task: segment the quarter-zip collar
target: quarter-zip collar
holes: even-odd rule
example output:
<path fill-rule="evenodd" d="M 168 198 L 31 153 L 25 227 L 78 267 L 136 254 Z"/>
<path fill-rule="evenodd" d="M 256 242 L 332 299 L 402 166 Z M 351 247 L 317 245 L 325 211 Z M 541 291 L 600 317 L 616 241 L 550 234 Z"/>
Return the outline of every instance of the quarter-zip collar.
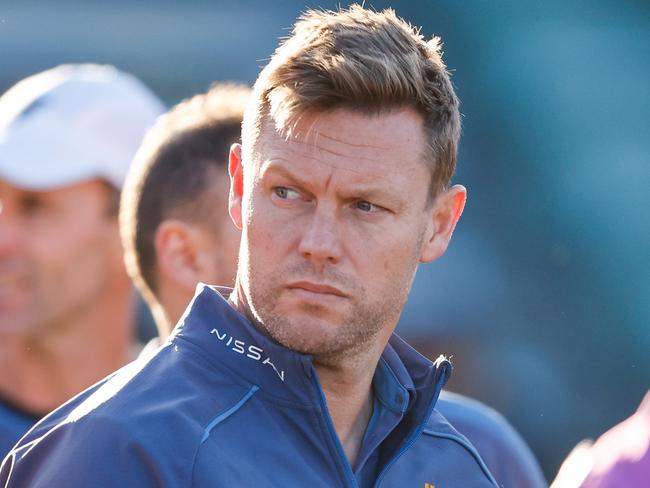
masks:
<path fill-rule="evenodd" d="M 267 394 L 289 402 L 309 406 L 316 404 L 310 379 L 312 374 L 312 360 L 310 356 L 291 351 L 268 337 L 251 324 L 249 320 L 226 301 L 232 290 L 228 288 L 215 287 L 199 284 L 195 296 L 169 338 L 170 342 L 180 338 L 195 344 L 204 352 L 207 359 L 218 367 L 225 367 L 244 382 L 255 385 Z"/>
<path fill-rule="evenodd" d="M 314 390 L 312 377 L 316 374 L 311 356 L 293 351 L 279 344 L 252 325 L 249 320 L 226 301 L 232 289 L 207 286 L 201 284 L 188 308 L 169 338 L 173 342 L 180 338 L 195 344 L 201 349 L 208 360 L 219 367 L 225 367 L 241 380 L 258 386 L 261 391 L 278 399 L 306 406 L 319 406 L 318 394 Z M 409 424 L 423 424 L 428 418 L 427 413 L 437 399 L 437 395 L 449 376 L 451 368 L 448 361 L 442 357 L 433 363 L 419 354 L 394 333 L 383 353 L 373 382 L 379 394 L 384 390 L 393 394 L 381 398 L 388 407 L 404 413 L 409 419 Z M 389 381 L 398 383 L 402 388 L 382 388 L 381 384 Z"/>

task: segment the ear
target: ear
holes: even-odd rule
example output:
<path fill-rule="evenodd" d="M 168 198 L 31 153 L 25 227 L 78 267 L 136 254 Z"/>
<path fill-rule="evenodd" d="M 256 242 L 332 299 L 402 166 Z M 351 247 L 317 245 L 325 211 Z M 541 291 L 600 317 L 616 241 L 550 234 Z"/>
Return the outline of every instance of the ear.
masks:
<path fill-rule="evenodd" d="M 242 230 L 242 211 L 243 189 L 243 168 L 241 154 L 241 144 L 233 144 L 230 149 L 229 156 L 229 167 L 228 167 L 230 178 L 229 207 L 229 212 L 232 220 L 238 229 Z"/>
<path fill-rule="evenodd" d="M 447 248 L 452 235 L 458 221 L 463 211 L 467 196 L 467 191 L 462 185 L 456 185 L 442 193 L 437 197 L 430 212 L 430 226 L 426 233 L 420 260 L 422 262 L 428 262 L 436 259 L 443 255 Z"/>
<path fill-rule="evenodd" d="M 190 225 L 179 220 L 170 219 L 162 221 L 156 232 L 154 243 L 156 252 L 158 277 L 160 283 L 166 281 L 186 289 L 193 293 L 198 280 L 197 276 L 200 272 L 198 251 L 193 230 Z"/>

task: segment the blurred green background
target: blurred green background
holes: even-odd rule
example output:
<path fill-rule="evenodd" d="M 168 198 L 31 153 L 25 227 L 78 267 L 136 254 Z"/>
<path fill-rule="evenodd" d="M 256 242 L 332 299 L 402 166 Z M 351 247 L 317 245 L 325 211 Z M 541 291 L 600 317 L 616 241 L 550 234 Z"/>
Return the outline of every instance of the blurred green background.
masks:
<path fill-rule="evenodd" d="M 442 36 L 446 58 L 461 100 L 464 126 L 456 181 L 469 187 L 469 202 L 446 257 L 421 269 L 398 330 L 430 356 L 451 355 L 456 369 L 449 388 L 477 397 L 505 414 L 524 436 L 540 460 L 548 478 L 552 480 L 561 460 L 580 439 L 595 436 L 632 412 L 650 385 L 650 218 L 650 2 L 601 0 L 581 1 L 411 1 L 365 2 L 379 9 L 391 6 L 428 36 Z M 75 1 L 39 2 L 3 0 L 0 6 L 0 92 L 27 75 L 64 62 L 111 63 L 140 77 L 170 105 L 208 87 L 215 79 L 251 82 L 299 13 L 308 6 L 335 8 L 340 2 L 254 1 Z"/>

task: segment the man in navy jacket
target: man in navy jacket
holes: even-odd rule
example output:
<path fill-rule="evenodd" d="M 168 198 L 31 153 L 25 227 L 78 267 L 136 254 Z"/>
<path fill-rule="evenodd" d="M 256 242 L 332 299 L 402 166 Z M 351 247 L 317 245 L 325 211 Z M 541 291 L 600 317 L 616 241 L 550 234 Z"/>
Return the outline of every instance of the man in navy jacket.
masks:
<path fill-rule="evenodd" d="M 433 409 L 451 368 L 443 356 L 432 364 L 393 334 L 418 265 L 442 256 L 465 203 L 465 188 L 448 185 L 454 171 L 460 127 L 458 103 L 441 57 L 438 39 L 427 42 L 390 10 L 378 13 L 355 6 L 341 12 L 308 12 L 296 23 L 292 37 L 283 42 L 258 78 L 243 124 L 242 146 L 234 145 L 230 154 L 230 215 L 242 234 L 235 290 L 201 287 L 167 342 L 152 355 L 141 358 L 62 406 L 28 433 L 1 465 L 0 482 L 6 487 L 29 486 L 430 486 L 479 487 L 497 485 L 474 448 Z"/>
<path fill-rule="evenodd" d="M 199 282 L 232 285 L 235 279 L 240 233 L 232 224 L 227 208 L 228 190 L 228 151 L 231 145 L 240 141 L 241 125 L 250 91 L 245 85 L 215 84 L 208 91 L 181 102 L 157 120 L 129 171 L 122 194 L 120 225 L 129 274 L 153 311 L 160 335 L 150 342 L 144 353 L 165 341 L 181 317 Z M 435 408 L 474 445 L 499 484 L 506 487 L 529 488 L 544 488 L 548 486 L 534 457 L 523 440 L 501 415 L 477 401 L 443 390 Z"/>

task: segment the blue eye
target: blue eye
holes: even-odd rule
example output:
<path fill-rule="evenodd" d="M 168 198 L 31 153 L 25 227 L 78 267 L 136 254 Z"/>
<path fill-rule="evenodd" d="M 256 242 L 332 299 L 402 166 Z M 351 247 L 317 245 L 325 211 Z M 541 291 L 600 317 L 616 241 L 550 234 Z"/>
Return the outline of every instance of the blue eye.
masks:
<path fill-rule="evenodd" d="M 364 200 L 359 200 L 361 201 L 356 202 L 356 208 L 362 211 L 363 212 L 369 212 L 367 213 L 375 212 L 379 210 L 379 207 L 369 202 Z"/>
<path fill-rule="evenodd" d="M 273 190 L 276 195 L 280 198 L 285 200 L 298 198 L 300 196 L 298 192 L 297 191 L 287 187 L 283 187 L 279 186 L 281 187 L 275 187 Z"/>

